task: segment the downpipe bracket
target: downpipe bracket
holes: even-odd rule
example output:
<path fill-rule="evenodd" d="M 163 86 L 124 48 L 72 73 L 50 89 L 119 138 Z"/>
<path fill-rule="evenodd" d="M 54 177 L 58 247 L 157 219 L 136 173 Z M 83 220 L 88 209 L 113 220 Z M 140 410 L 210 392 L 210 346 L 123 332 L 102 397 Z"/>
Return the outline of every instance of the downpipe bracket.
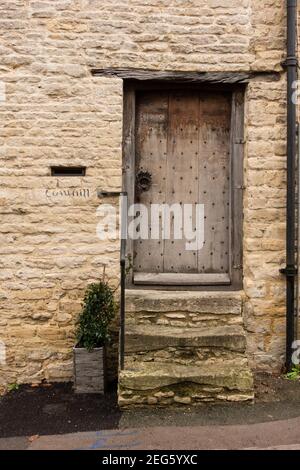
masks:
<path fill-rule="evenodd" d="M 292 266 L 287 266 L 287 267 L 280 269 L 279 272 L 289 278 L 294 278 L 296 277 L 298 273 L 298 269 L 296 267 Z"/>
<path fill-rule="evenodd" d="M 295 56 L 290 56 L 288 57 L 280 63 L 283 69 L 287 69 L 287 68 L 292 66 L 293 67 L 299 67 L 299 62 L 297 57 Z"/>

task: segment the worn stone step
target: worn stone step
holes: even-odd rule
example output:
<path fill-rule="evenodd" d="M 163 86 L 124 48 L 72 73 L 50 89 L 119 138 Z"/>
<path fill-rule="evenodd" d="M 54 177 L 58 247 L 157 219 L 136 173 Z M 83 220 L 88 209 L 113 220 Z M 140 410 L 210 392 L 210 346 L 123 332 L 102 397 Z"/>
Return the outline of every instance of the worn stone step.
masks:
<path fill-rule="evenodd" d="M 239 326 L 226 326 L 210 328 L 181 328 L 167 327 L 155 325 L 129 325 L 126 330 L 125 347 L 125 360 L 128 365 L 132 362 L 144 361 L 145 362 L 174 362 L 184 364 L 191 364 L 198 365 L 201 361 L 214 360 L 217 358 L 232 359 L 237 356 L 242 357 L 246 349 L 246 340 L 243 328 Z"/>
<path fill-rule="evenodd" d="M 229 365 L 221 361 L 214 364 L 195 367 L 171 364 L 143 363 L 138 363 L 131 369 L 126 369 L 120 372 L 119 383 L 119 406 L 126 407 L 152 405 L 160 406 L 181 405 L 197 405 L 205 403 L 217 403 L 227 401 L 246 401 L 253 400 L 253 377 L 251 371 L 245 364 L 241 365 L 240 361 L 232 361 Z"/>
<path fill-rule="evenodd" d="M 211 328 L 175 328 L 153 325 L 129 325 L 126 331 L 126 353 L 137 352 L 141 352 L 147 350 L 152 350 L 163 349 L 166 347 L 210 347 L 225 348 L 240 352 L 245 352 L 246 342 L 244 331 L 242 327 L 238 326 L 222 326 Z"/>
<path fill-rule="evenodd" d="M 242 318 L 243 292 L 213 292 L 177 291 L 135 290 L 126 290 L 126 319 L 128 323 L 145 324 L 156 324 L 168 326 L 180 326 L 195 327 L 203 325 L 204 321 L 206 326 L 229 325 L 237 325 L 242 324 Z"/>

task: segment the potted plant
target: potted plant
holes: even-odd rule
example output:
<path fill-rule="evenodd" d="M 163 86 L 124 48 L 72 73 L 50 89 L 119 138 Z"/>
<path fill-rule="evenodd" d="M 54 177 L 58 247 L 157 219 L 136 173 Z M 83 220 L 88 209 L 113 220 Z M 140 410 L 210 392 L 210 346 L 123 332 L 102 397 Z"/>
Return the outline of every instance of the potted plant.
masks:
<path fill-rule="evenodd" d="M 105 347 L 110 339 L 109 328 L 111 322 L 114 317 L 116 310 L 116 306 L 114 296 L 114 290 L 103 280 L 89 285 L 85 293 L 81 312 L 78 319 L 76 335 L 77 343 L 74 349 L 74 371 L 75 379 L 74 381 L 75 393 L 105 393 Z"/>

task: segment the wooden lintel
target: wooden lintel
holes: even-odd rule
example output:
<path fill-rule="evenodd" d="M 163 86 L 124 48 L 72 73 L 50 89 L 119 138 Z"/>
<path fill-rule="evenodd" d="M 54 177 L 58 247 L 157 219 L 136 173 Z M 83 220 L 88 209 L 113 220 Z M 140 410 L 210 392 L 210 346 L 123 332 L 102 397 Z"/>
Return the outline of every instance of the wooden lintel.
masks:
<path fill-rule="evenodd" d="M 190 83 L 206 83 L 241 84 L 245 84 L 255 77 L 267 77 L 275 80 L 279 80 L 281 74 L 273 71 L 271 72 L 195 72 L 173 71 L 162 71 L 126 68 L 106 68 L 104 69 L 92 69 L 91 72 L 93 76 L 106 76 L 117 77 L 124 80 L 145 81 L 157 81 L 161 80 L 166 81 L 174 81 Z"/>

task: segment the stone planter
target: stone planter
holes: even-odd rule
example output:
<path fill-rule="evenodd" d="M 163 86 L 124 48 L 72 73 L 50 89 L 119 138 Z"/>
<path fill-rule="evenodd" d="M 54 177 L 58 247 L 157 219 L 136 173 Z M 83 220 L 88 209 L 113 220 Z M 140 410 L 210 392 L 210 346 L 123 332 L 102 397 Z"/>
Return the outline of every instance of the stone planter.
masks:
<path fill-rule="evenodd" d="M 105 390 L 105 348 L 96 348 L 90 351 L 84 348 L 73 347 L 74 357 L 74 385 L 75 393 L 93 393 L 104 394 Z"/>

